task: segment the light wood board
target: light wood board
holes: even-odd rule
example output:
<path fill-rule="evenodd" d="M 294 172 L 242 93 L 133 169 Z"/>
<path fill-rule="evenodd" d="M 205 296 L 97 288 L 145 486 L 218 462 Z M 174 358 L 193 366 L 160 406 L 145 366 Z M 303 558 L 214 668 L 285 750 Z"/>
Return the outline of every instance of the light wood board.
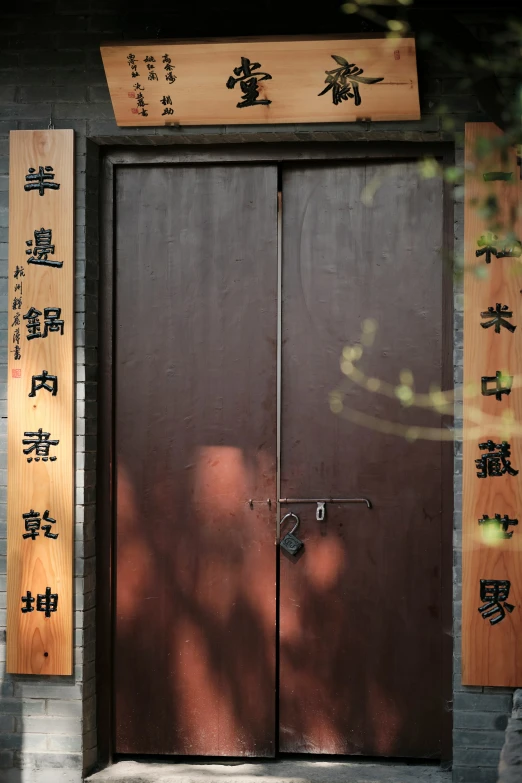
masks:
<path fill-rule="evenodd" d="M 106 44 L 100 48 L 116 120 L 118 126 L 215 125 L 370 121 L 383 120 L 414 120 L 420 118 L 415 42 L 413 38 L 397 39 L 359 36 L 324 39 L 259 39 L 196 41 L 173 41 Z M 333 56 L 343 58 L 349 65 L 364 71 L 347 76 L 347 84 L 356 83 L 361 103 L 356 105 L 356 91 L 350 86 L 350 96 L 334 105 L 332 89 L 320 96 L 327 85 L 325 72 L 342 68 L 344 63 L 334 61 Z M 244 77 L 245 71 L 234 74 L 234 69 L 241 68 L 243 58 L 250 60 L 252 76 L 261 71 L 257 80 L 258 96 L 251 100 L 271 102 L 237 107 L 245 98 L 240 82 L 229 88 L 227 80 Z M 382 80 L 372 84 L 356 81 L 368 78 Z M 271 78 L 261 78 L 261 74 L 268 74 Z"/>
<path fill-rule="evenodd" d="M 520 257 L 492 258 L 488 265 L 484 255 L 477 256 L 478 240 L 498 222 L 498 248 L 510 224 L 509 215 L 520 208 L 521 183 L 515 148 L 507 148 L 504 157 L 497 147 L 481 158 L 477 154 L 477 144 L 501 139 L 502 132 L 492 123 L 472 123 L 466 125 L 464 324 L 464 396 L 463 509 L 462 681 L 464 685 L 519 686 L 522 682 L 522 415 L 522 266 Z M 487 452 L 477 445 L 489 439 L 498 444 L 505 440 L 511 445 L 511 468 L 520 471 L 516 477 L 508 474 L 478 479 L 475 461 Z M 507 603 L 515 608 L 510 612 L 503 601 L 504 619 L 498 612 L 486 618 L 479 610 L 490 600 L 480 600 L 480 580 L 509 580 L 510 586 Z M 497 304 L 508 305 L 513 315 L 508 321 L 518 328 L 512 333 L 502 326 L 498 335 L 494 327 L 482 328 L 481 314 Z M 493 396 L 483 396 L 481 391 L 482 376 L 495 377 L 498 370 L 513 377 L 512 391 L 498 400 Z M 519 521 L 518 526 L 508 525 L 512 538 L 494 538 L 487 530 L 495 532 L 496 525 L 479 525 L 478 520 L 485 515 L 492 519 L 496 513 Z M 487 199 L 495 196 L 501 209 L 496 217 L 487 217 L 484 210 Z M 519 216 L 514 230 L 520 238 L 522 224 Z M 498 172 L 511 176 L 510 180 L 498 179 Z M 502 617 L 498 623 L 490 624 L 495 617 Z"/>
<path fill-rule="evenodd" d="M 73 250 L 74 203 L 73 174 L 73 130 L 50 130 L 46 131 L 13 131 L 10 138 L 8 310 L 8 551 L 7 672 L 39 675 L 72 674 L 73 660 L 72 589 L 73 585 L 74 385 L 73 347 L 74 343 Z M 34 231 L 51 228 L 54 253 L 47 253 L 47 261 L 64 262 L 61 268 L 29 262 L 31 258 L 45 260 L 42 253 L 27 255 L 25 251 L 37 248 Z M 24 449 L 31 449 L 32 443 L 23 445 L 23 440 L 39 440 L 33 436 L 24 436 L 24 432 L 37 432 L 40 428 L 59 444 L 49 447 L 49 458 L 38 457 L 36 448 L 24 455 Z M 54 177 L 43 182 L 59 184 L 59 189 L 25 190 L 26 178 L 31 167 L 37 176 L 42 165 Z M 44 370 L 59 379 L 57 395 L 41 387 L 31 398 L 33 376 L 41 376 Z M 49 330 L 45 338 L 45 308 L 60 308 L 59 320 L 63 320 L 63 333 Z M 47 587 L 58 597 L 56 611 L 37 611 L 38 595 L 45 596 Z M 22 538 L 28 532 L 23 515 L 32 511 L 39 512 L 40 522 L 34 537 Z M 28 590 L 34 598 L 33 611 L 24 613 L 22 598 Z M 39 329 L 30 327 L 31 319 L 24 319 L 32 307 L 39 311 Z M 28 340 L 31 330 L 43 336 Z M 45 511 L 56 523 L 46 522 L 43 517 Z M 47 381 L 47 385 L 54 390 L 54 383 Z M 20 359 L 15 353 L 19 346 Z M 59 537 L 50 538 L 46 532 Z"/>

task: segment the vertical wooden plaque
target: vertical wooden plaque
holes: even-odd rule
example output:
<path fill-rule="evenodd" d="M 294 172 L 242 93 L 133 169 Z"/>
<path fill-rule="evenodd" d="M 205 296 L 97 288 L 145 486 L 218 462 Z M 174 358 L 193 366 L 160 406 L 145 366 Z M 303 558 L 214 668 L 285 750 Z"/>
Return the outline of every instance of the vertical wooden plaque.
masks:
<path fill-rule="evenodd" d="M 522 258 L 521 253 L 522 223 L 520 215 L 521 180 L 514 148 L 498 146 L 503 133 L 492 123 L 471 123 L 466 126 L 464 326 L 463 559 L 462 654 L 462 680 L 465 685 L 518 686 L 522 681 L 522 297 Z"/>
<path fill-rule="evenodd" d="M 73 665 L 72 624 L 74 443 L 73 352 L 74 339 L 73 256 L 74 197 L 73 180 L 73 130 L 13 131 L 10 137 L 8 303 L 8 551 L 7 672 L 46 675 L 71 674 Z"/>

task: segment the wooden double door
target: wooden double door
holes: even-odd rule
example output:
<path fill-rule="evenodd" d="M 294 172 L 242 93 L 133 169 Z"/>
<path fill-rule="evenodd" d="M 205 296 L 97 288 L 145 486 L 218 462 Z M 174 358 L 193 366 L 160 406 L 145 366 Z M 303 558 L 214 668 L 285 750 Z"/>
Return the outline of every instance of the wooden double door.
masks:
<path fill-rule="evenodd" d="M 253 162 L 121 166 L 115 172 L 114 311 L 114 553 L 113 726 L 116 753 L 267 757 L 280 753 L 345 754 L 440 758 L 447 729 L 444 592 L 445 569 L 451 568 L 446 549 L 448 489 L 442 413 L 418 403 L 416 395 L 442 388 L 446 361 L 451 364 L 443 315 L 443 188 L 439 178 L 422 179 L 416 158 L 361 161 Z M 367 497 L 372 503 L 327 503 L 325 519 L 318 522 L 316 502 L 282 502 L 279 516 L 293 511 L 301 520 L 296 534 L 305 545 L 299 557 L 286 556 L 276 544 L 279 499 L 311 499 Z"/>

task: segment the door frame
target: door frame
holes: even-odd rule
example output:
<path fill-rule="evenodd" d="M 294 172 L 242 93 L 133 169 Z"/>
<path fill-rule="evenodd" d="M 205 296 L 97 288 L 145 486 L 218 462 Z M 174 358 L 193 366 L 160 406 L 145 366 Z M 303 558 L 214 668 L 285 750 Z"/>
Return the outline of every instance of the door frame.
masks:
<path fill-rule="evenodd" d="M 113 348 L 115 289 L 114 281 L 115 175 L 119 166 L 219 164 L 226 163 L 281 163 L 292 161 L 306 163 L 337 160 L 343 162 L 370 160 L 410 160 L 432 156 L 448 167 L 454 162 L 454 147 L 448 142 L 363 142 L 304 143 L 303 142 L 181 145 L 153 149 L 141 147 L 107 149 L 100 159 L 99 180 L 99 226 L 100 236 L 98 310 L 98 400 L 96 494 L 96 672 L 98 761 L 103 767 L 112 763 L 114 754 L 113 693 L 114 586 L 115 582 L 114 553 L 114 408 Z M 453 636 L 452 573 L 453 555 L 453 441 L 442 441 L 441 445 L 442 459 L 441 595 L 442 615 L 442 698 L 446 704 L 452 704 Z M 444 388 L 453 388 L 453 263 L 453 201 L 451 184 L 443 181 L 443 259 L 449 259 L 443 266 L 443 355 L 442 380 Z M 442 736 L 442 761 L 450 761 L 452 756 L 452 712 L 446 709 Z"/>

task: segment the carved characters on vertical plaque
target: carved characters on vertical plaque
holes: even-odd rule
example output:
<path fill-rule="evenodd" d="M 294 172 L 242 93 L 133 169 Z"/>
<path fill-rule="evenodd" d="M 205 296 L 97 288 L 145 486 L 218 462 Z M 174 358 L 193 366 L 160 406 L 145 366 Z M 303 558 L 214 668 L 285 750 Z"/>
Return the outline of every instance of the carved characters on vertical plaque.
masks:
<path fill-rule="evenodd" d="M 10 349 L 15 361 L 20 361 L 22 357 L 21 348 L 21 316 L 20 311 L 22 307 L 23 299 L 23 279 L 25 275 L 24 267 L 16 265 L 12 275 L 12 293 L 13 297 L 11 302 L 12 320 L 11 326 L 12 330 L 12 339 L 13 347 Z"/>
<path fill-rule="evenodd" d="M 475 461 L 477 468 L 477 478 L 497 477 L 504 476 L 506 473 L 514 477 L 520 472 L 512 467 L 509 457 L 511 456 L 510 445 L 506 440 L 496 444 L 491 440 L 478 444 L 478 448 L 485 452 L 478 458 Z"/>
<path fill-rule="evenodd" d="M 27 264 L 43 265 L 60 269 L 63 265 L 63 261 L 49 259 L 49 255 L 54 255 L 55 251 L 55 246 L 52 242 L 52 229 L 47 229 L 43 228 L 34 231 L 34 240 L 27 240 L 26 243 L 28 249 L 26 249 L 26 255 L 30 256 L 27 260 Z"/>
<path fill-rule="evenodd" d="M 72 266 L 73 217 L 73 131 L 15 131 L 11 136 L 9 261 L 10 303 L 9 334 L 12 342 L 9 368 L 8 537 L 8 628 L 7 671 L 15 673 L 70 674 L 72 670 L 72 542 L 73 508 L 73 363 L 72 324 L 74 270 Z"/>
<path fill-rule="evenodd" d="M 24 191 L 38 191 L 40 196 L 44 196 L 47 190 L 59 190 L 61 185 L 53 180 L 55 180 L 55 176 L 53 167 L 48 165 L 43 166 L 39 164 L 38 169 L 33 168 L 29 168 L 28 173 L 25 177 L 26 183 L 24 186 Z"/>
<path fill-rule="evenodd" d="M 478 521 L 479 526 L 482 526 L 483 537 L 485 541 L 508 539 L 512 538 L 514 531 L 509 530 L 510 526 L 518 526 L 518 519 L 511 519 L 506 514 L 502 517 L 497 512 L 492 518 L 485 513 Z"/>
<path fill-rule="evenodd" d="M 497 370 L 495 376 L 482 376 L 481 381 L 481 392 L 483 396 L 495 396 L 496 400 L 500 402 L 502 401 L 502 395 L 509 395 L 511 392 L 513 381 L 513 376 L 505 374 Z"/>
<path fill-rule="evenodd" d="M 51 333 L 64 334 L 64 321 L 60 317 L 61 307 L 44 307 L 43 312 L 32 306 L 22 317 L 26 324 L 26 340 L 31 341 L 38 338 L 46 339 Z M 52 240 L 53 232 L 51 228 L 34 229 L 34 239 L 26 240 L 27 265 L 43 266 L 58 270 L 62 269 L 64 262 L 48 258 L 55 254 L 55 245 Z M 59 440 L 51 438 L 51 434 L 41 427 L 36 431 L 24 431 L 22 440 L 23 452 L 28 463 L 55 462 L 58 456 L 50 451 L 59 445 Z M 39 165 L 38 170 L 30 167 L 25 179 L 24 191 L 29 192 L 37 190 L 40 196 L 44 196 L 47 190 L 60 190 L 60 184 L 56 182 L 53 165 Z M 47 508 L 41 518 L 38 512 L 32 510 L 22 515 L 25 527 L 24 539 L 36 540 L 42 529 L 44 537 L 57 540 L 58 536 L 50 531 L 57 520 L 50 517 Z M 35 397 L 38 390 L 43 389 L 51 392 L 51 396 L 56 396 L 58 388 L 58 377 L 44 370 L 41 376 L 32 376 L 29 397 Z M 51 589 L 47 587 L 45 595 L 36 595 L 36 610 L 44 612 L 47 619 L 58 610 L 58 594 L 51 593 Z M 31 597 L 31 592 L 27 589 L 26 596 L 22 598 L 22 613 L 32 613 L 35 599 Z"/>
<path fill-rule="evenodd" d="M 468 477 L 473 469 L 470 457 L 474 452 L 475 478 L 464 486 L 471 502 L 464 502 L 465 513 L 484 500 L 497 506 L 478 518 L 464 520 L 464 588 L 465 616 L 463 624 L 463 683 L 477 685 L 508 685 L 519 676 L 520 670 L 498 676 L 488 656 L 490 632 L 500 644 L 519 627 L 518 615 L 520 611 L 519 578 L 512 558 L 517 548 L 519 501 L 519 435 L 515 412 L 520 411 L 519 382 L 521 368 L 517 367 L 519 331 L 517 325 L 522 312 L 522 299 L 518 299 L 520 284 L 513 281 L 522 252 L 522 245 L 513 228 L 514 203 L 520 198 L 517 181 L 512 172 L 493 168 L 485 171 L 480 155 L 467 147 L 466 197 L 467 205 L 466 258 L 476 273 L 475 280 L 465 279 L 465 296 L 470 297 L 466 312 L 469 326 L 466 339 L 477 348 L 465 355 L 465 368 L 472 365 L 476 377 L 465 376 L 465 382 L 480 390 L 481 418 L 475 418 L 475 435 L 465 441 L 466 469 Z M 477 144 L 483 132 L 492 150 L 501 133 L 487 123 L 466 126 L 466 144 Z M 490 205 L 499 204 L 494 231 L 490 230 L 480 209 L 481 200 Z M 500 160 L 515 156 L 502 148 L 497 154 Z M 487 298 L 494 296 L 500 300 L 488 305 Z M 473 574 L 472 581 L 466 577 L 471 569 Z M 477 620 L 477 611 L 484 622 Z M 482 310 L 476 306 L 482 300 Z"/>
<path fill-rule="evenodd" d="M 501 329 L 506 329 L 509 333 L 514 333 L 517 327 L 517 326 L 512 323 L 510 319 L 513 318 L 513 312 L 510 310 L 508 305 L 504 305 L 501 303 L 496 303 L 496 307 L 488 307 L 487 311 L 481 312 L 481 318 L 486 320 L 480 324 L 483 329 L 488 329 L 494 326 L 494 331 L 497 335 L 501 333 Z"/>

